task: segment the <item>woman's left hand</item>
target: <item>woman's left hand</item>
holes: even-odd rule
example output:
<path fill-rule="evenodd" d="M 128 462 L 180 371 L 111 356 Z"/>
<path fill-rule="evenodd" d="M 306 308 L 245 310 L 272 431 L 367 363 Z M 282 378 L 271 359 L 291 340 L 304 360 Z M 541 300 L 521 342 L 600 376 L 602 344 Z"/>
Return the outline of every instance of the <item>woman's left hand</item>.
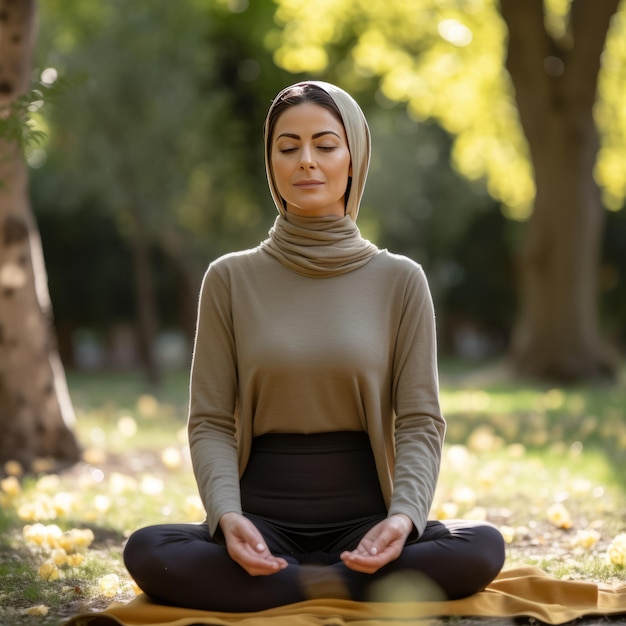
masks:
<path fill-rule="evenodd" d="M 358 572 L 371 574 L 397 558 L 404 547 L 407 538 L 413 529 L 413 524 L 409 517 L 403 514 L 394 514 L 374 526 L 363 538 L 355 550 L 343 552 L 340 557 L 347 567 Z"/>

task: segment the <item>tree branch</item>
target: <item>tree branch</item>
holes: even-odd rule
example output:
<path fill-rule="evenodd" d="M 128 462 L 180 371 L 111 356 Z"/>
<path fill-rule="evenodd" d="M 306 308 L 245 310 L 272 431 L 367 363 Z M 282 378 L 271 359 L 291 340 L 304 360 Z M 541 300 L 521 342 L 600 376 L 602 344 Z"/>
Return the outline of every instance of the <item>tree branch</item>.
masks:
<path fill-rule="evenodd" d="M 500 11 L 508 30 L 508 49 L 506 65 L 516 92 L 516 97 L 522 125 L 528 137 L 542 132 L 537 126 L 545 117 L 545 113 L 552 105 L 553 95 L 549 77 L 545 70 L 545 60 L 554 54 L 555 45 L 545 29 L 544 21 L 543 0 L 500 0 Z"/>
<path fill-rule="evenodd" d="M 604 48 L 607 34 L 612 16 L 616 13 L 620 0 L 596 0 L 592 2 L 585 0 L 573 0 L 571 7 L 571 27 L 574 45 L 570 54 L 566 68 L 566 79 L 564 88 L 570 101 L 577 106 L 591 110 L 596 97 L 597 83 L 602 52 Z"/>

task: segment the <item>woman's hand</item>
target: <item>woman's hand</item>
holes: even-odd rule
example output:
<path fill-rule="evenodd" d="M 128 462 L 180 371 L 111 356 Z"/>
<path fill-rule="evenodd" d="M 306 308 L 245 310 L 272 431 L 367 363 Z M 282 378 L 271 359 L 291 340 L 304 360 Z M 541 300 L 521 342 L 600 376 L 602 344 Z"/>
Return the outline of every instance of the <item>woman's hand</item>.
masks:
<path fill-rule="evenodd" d="M 347 567 L 358 572 L 372 574 L 385 565 L 396 559 L 400 554 L 405 544 L 407 538 L 413 529 L 413 524 L 409 517 L 403 514 L 394 514 L 382 521 L 371 529 L 363 538 L 355 550 L 343 552 L 340 557 Z"/>
<path fill-rule="evenodd" d="M 254 524 L 241 514 L 230 512 L 222 516 L 219 523 L 226 541 L 226 546 L 230 557 L 252 576 L 267 575 L 275 573 L 285 568 L 288 564 L 285 560 L 271 554 L 262 536 Z"/>

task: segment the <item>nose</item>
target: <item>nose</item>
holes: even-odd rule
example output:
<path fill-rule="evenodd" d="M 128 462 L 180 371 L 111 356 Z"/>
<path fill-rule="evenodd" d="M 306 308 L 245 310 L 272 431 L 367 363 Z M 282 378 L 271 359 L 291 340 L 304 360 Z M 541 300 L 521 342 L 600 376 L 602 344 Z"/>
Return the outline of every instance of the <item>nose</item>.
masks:
<path fill-rule="evenodd" d="M 312 153 L 312 149 L 308 146 L 303 146 L 301 153 L 300 168 L 305 169 L 315 167 L 315 162 Z"/>

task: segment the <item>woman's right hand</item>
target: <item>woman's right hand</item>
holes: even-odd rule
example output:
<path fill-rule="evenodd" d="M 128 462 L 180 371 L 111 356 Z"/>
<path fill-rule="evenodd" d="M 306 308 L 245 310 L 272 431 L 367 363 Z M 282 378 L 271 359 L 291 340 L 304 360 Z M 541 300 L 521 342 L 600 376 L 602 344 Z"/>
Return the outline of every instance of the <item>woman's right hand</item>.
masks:
<path fill-rule="evenodd" d="M 287 567 L 287 561 L 271 554 L 261 534 L 252 522 L 239 513 L 230 512 L 223 515 L 220 519 L 219 524 L 226 540 L 226 546 L 230 557 L 252 576 L 269 575 L 277 572 Z"/>

